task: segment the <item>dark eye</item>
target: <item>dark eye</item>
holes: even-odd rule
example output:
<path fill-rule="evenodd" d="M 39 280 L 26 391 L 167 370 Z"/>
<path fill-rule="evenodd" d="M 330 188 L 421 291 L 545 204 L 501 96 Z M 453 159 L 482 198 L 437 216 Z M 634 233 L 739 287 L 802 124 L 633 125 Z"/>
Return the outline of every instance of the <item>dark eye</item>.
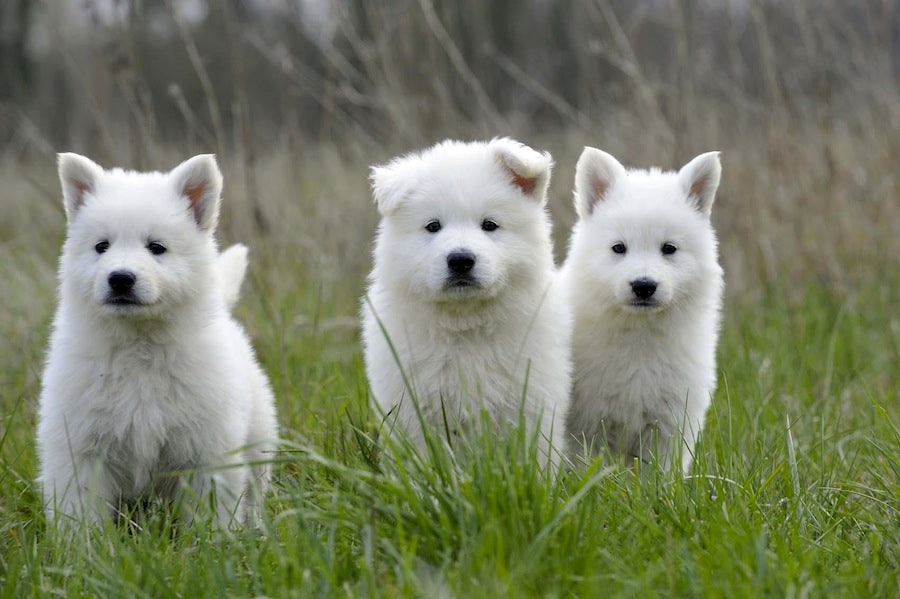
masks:
<path fill-rule="evenodd" d="M 425 229 L 431 233 L 435 233 L 441 230 L 441 223 L 437 220 L 433 220 L 426 224 Z"/>
<path fill-rule="evenodd" d="M 673 243 L 667 242 L 661 246 L 661 252 L 665 255 L 669 255 L 673 254 L 677 251 L 677 247 Z"/>
<path fill-rule="evenodd" d="M 151 242 L 147 244 L 147 248 L 152 254 L 156 255 L 160 255 L 166 252 L 167 248 L 161 244 L 157 242 Z"/>
<path fill-rule="evenodd" d="M 620 242 L 615 244 L 611 247 L 612 251 L 618 254 L 625 254 L 627 250 L 626 245 Z"/>
<path fill-rule="evenodd" d="M 488 232 L 492 232 L 497 230 L 500 226 L 494 221 L 489 219 L 485 219 L 482 223 L 481 227 L 483 231 Z"/>
<path fill-rule="evenodd" d="M 104 240 L 97 243 L 94 247 L 95 251 L 99 254 L 106 252 L 110 246 L 110 242 Z"/>

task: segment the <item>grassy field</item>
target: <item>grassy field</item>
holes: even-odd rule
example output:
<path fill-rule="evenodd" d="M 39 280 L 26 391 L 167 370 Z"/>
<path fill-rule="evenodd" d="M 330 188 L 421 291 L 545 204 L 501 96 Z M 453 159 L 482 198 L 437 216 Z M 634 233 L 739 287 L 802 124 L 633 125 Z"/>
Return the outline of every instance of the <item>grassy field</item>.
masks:
<path fill-rule="evenodd" d="M 815 0 L 788 2 L 560 2 L 400 0 L 388 3 L 350 2 L 17 2 L 4 4 L 0 59 L 0 597 L 503 596 L 896 597 L 900 586 L 900 80 L 897 57 L 898 3 Z M 555 157 L 549 205 L 560 260 L 574 216 L 571 194 L 576 159 L 584 145 L 600 146 L 628 165 L 677 168 L 702 151 L 722 150 L 723 177 L 713 213 L 727 285 L 717 390 L 690 476 L 589 465 L 544 477 L 517 437 L 481 440 L 466 459 L 436 448 L 424 457 L 378 438 L 362 366 L 357 315 L 377 219 L 366 182 L 368 166 L 446 137 L 483 139 L 508 134 Z M 54 160 L 57 150 L 86 153 L 103 165 L 167 170 L 191 155 L 217 151 L 226 182 L 219 240 L 249 244 L 252 262 L 237 310 L 274 385 L 286 448 L 274 457 L 275 482 L 262 531 L 222 531 L 202 520 L 185 530 L 159 505 L 139 516 L 140 530 L 111 524 L 64 540 L 46 526 L 37 487 L 34 434 L 44 352 L 55 303 L 55 270 L 65 225 Z M 207 5 L 210 14 L 196 22 L 178 14 L 188 5 Z M 327 21 L 309 20 L 299 6 L 330 7 Z"/>
<path fill-rule="evenodd" d="M 862 179 L 882 182 L 888 198 L 861 198 L 861 209 L 849 208 L 857 183 L 825 184 L 811 162 L 789 177 L 775 162 L 755 163 L 750 149 L 726 154 L 722 194 L 714 211 L 730 286 L 719 358 L 720 381 L 691 476 L 667 475 L 650 466 L 638 472 L 595 464 L 548 480 L 516 443 L 486 440 L 463 462 L 440 450 L 425 458 L 378 440 L 370 413 L 355 318 L 376 217 L 365 187 L 365 163 L 350 167 L 326 152 L 296 166 L 284 153 L 262 162 L 270 170 L 259 176 L 274 228 L 265 235 L 255 232 L 227 159 L 222 243 L 244 240 L 252 247 L 250 274 L 238 309 L 278 395 L 280 421 L 289 447 L 274 458 L 276 479 L 263 532 L 223 533 L 204 523 L 180 531 L 162 508 L 145 514 L 140 532 L 112 525 L 66 540 L 46 528 L 36 487 L 35 418 L 43 354 L 54 304 L 55 264 L 65 225 L 52 163 L 1 166 L 0 235 L 0 596 L 462 596 L 894 596 L 900 586 L 900 388 L 896 178 L 880 166 L 886 155 L 865 162 Z M 569 192 L 578 145 L 552 140 L 559 166 L 550 201 L 561 241 L 572 218 Z M 783 208 L 799 197 L 809 203 L 799 208 Z"/>

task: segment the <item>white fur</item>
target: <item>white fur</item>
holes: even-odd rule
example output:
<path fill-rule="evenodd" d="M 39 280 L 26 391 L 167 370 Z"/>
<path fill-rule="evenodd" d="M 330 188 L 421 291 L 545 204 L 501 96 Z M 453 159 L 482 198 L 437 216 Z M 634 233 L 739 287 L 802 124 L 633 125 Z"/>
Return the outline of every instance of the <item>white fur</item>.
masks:
<path fill-rule="evenodd" d="M 248 249 L 241 244 L 235 244 L 220 253 L 217 260 L 217 266 L 220 276 L 223 298 L 228 308 L 233 308 L 239 298 L 240 288 L 244 278 L 248 264 Z"/>
<path fill-rule="evenodd" d="M 60 522 L 84 518 L 95 521 L 122 505 L 150 496 L 174 497 L 189 484 L 186 506 L 193 509 L 192 497 L 204 502 L 215 486 L 217 515 L 222 523 L 245 514 L 246 503 L 254 507 L 257 498 L 240 499 L 249 492 L 263 492 L 269 481 L 269 467 L 245 463 L 265 460 L 277 437 L 274 400 L 266 377 L 257 362 L 246 334 L 229 313 L 227 304 L 235 302 L 246 265 L 246 248 L 237 245 L 218 256 L 214 237 L 222 180 L 213 156 L 197 156 L 168 173 L 137 173 L 118 169 L 106 171 L 81 155 L 61 154 L 58 162 L 69 226 L 59 268 L 60 294 L 43 381 L 37 441 L 47 518 Z M 109 275 L 128 271 L 135 277 L 132 305 L 111 305 Z M 148 250 L 151 241 L 163 245 L 167 251 L 156 256 Z M 107 241 L 109 248 L 99 254 L 96 244 Z"/>
<path fill-rule="evenodd" d="M 577 164 L 575 202 L 579 218 L 572 232 L 569 253 L 561 275 L 574 318 L 573 353 L 574 373 L 572 405 L 566 427 L 577 452 L 587 443 L 596 455 L 606 447 L 613 453 L 648 461 L 656 452 L 664 466 L 671 464 L 678 437 L 683 433 L 681 466 L 687 471 L 716 383 L 716 348 L 719 329 L 723 279 L 717 256 L 717 240 L 708 218 L 721 173 L 717 151 L 700 155 L 677 173 L 652 170 L 627 170 L 609 154 L 587 147 Z M 630 283 L 647 277 L 658 285 L 647 306 L 632 305 L 638 299 Z M 666 242 L 674 244 L 676 252 L 666 255 L 660 250 Z M 620 243 L 626 247 L 624 254 L 615 253 L 611 247 Z"/>
<path fill-rule="evenodd" d="M 407 382 L 420 406 L 422 421 L 444 435 L 444 415 L 453 434 L 477 426 L 477 412 L 483 408 L 497 422 L 517 423 L 521 409 L 529 433 L 539 429 L 539 445 L 545 457 L 563 449 L 563 416 L 567 408 L 570 379 L 570 319 L 555 278 L 549 220 L 545 208 L 552 158 L 506 138 L 470 143 L 448 141 L 372 169 L 373 193 L 382 217 L 375 242 L 374 265 L 362 311 L 366 371 L 378 410 L 389 417 L 388 426 L 404 431 L 421 447 L 424 433 Z M 476 256 L 472 273 L 480 285 L 462 289 L 448 288 L 448 254 L 464 249 Z M 440 220 L 441 230 L 432 234 L 424 227 L 433 220 Z M 481 229 L 486 218 L 500 226 L 490 233 Z"/>

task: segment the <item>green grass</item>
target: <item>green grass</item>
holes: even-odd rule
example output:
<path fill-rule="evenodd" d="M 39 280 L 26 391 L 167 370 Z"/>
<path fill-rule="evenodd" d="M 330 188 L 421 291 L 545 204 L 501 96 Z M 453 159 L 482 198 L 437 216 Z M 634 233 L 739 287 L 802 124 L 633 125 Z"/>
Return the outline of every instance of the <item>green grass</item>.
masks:
<path fill-rule="evenodd" d="M 280 265 L 274 256 L 259 255 L 239 308 L 279 397 L 280 420 L 290 448 L 275 457 L 276 482 L 263 531 L 225 533 L 206 522 L 180 530 L 163 508 L 148 511 L 139 532 L 111 524 L 65 540 L 47 528 L 33 481 L 37 466 L 33 441 L 41 362 L 53 301 L 52 254 L 34 258 L 12 246 L 2 274 L 21 288 L 6 294 L 0 436 L 0 595 L 5 596 L 332 596 L 336 595 L 515 596 L 894 596 L 900 582 L 900 443 L 897 369 L 900 334 L 894 293 L 898 280 L 846 296 L 813 286 L 805 293 L 763 292 L 759 301 L 729 304 L 719 354 L 720 382 L 691 476 L 667 475 L 649 466 L 639 472 L 597 464 L 552 478 L 541 475 L 534 456 L 519 450 L 515 435 L 508 443 L 484 439 L 467 458 L 457 458 L 438 448 L 423 460 L 406 448 L 377 441 L 376 420 L 370 413 L 357 333 L 352 323 L 361 282 L 351 279 L 325 284 L 303 276 L 275 286 L 270 278 Z"/>
<path fill-rule="evenodd" d="M 900 212 L 897 77 L 891 62 L 891 4 L 835 2 L 747 3 L 749 10 L 703 10 L 686 2 L 622 12 L 625 3 L 579 3 L 571 18 L 516 14 L 473 9 L 479 3 L 437 3 L 438 20 L 470 64 L 459 65 L 416 4 L 398 21 L 394 5 L 339 12 L 337 43 L 326 54 L 299 52 L 298 30 L 242 21 L 242 43 L 229 45 L 226 64 L 218 15 L 194 33 L 216 93 L 198 102 L 196 77 L 177 40 L 165 42 L 181 59 L 159 61 L 146 19 L 132 18 L 75 38 L 58 29 L 64 14 L 34 16 L 53 48 L 28 50 L 34 76 L 0 100 L 0 504 L 0 599 L 8 596 L 213 597 L 246 596 L 505 596 L 896 597 L 900 583 Z M 367 183 L 368 165 L 448 137 L 508 135 L 553 154 L 556 163 L 548 201 L 560 252 L 574 218 L 571 183 L 582 146 L 602 147 L 627 163 L 676 167 L 703 150 L 723 150 L 724 175 L 713 212 L 729 294 L 719 354 L 719 383 L 690 477 L 594 465 L 547 480 L 514 436 L 504 443 L 487 437 L 464 459 L 437 449 L 425 460 L 376 438 L 355 323 L 377 215 Z M 220 238 L 251 246 L 249 279 L 238 308 L 277 393 L 281 426 L 290 449 L 275 457 L 275 480 L 262 533 L 225 533 L 201 521 L 185 531 L 161 508 L 145 513 L 140 531 L 111 525 L 65 540 L 46 527 L 37 490 L 34 434 L 43 358 L 55 300 L 54 272 L 64 224 L 53 151 L 74 149 L 108 166 L 166 169 L 217 144 L 226 182 Z M 248 91 L 249 119 L 209 140 L 209 105 L 234 111 L 230 93 L 260 83 Z M 265 236 L 254 229 L 248 194 L 253 194 L 270 222 Z M 192 111 L 174 123 L 173 89 L 183 89 Z M 491 107 L 472 100 L 480 88 L 503 91 Z M 278 60 L 258 62 L 255 38 Z M 148 14 L 161 2 L 126 3 Z M 248 80 L 235 71 L 243 51 Z"/>

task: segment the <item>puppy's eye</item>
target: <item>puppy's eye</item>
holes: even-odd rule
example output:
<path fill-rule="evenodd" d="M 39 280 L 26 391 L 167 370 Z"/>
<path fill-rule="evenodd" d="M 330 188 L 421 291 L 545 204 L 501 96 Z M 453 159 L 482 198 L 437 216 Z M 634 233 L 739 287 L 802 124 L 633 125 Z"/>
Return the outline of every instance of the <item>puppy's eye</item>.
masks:
<path fill-rule="evenodd" d="M 109 241 L 104 240 L 97 243 L 94 247 L 95 251 L 99 254 L 101 254 L 105 252 L 109 249 L 110 245 Z"/>
<path fill-rule="evenodd" d="M 667 242 L 661 246 L 661 252 L 665 255 L 669 255 L 673 254 L 677 251 L 677 247 L 673 243 Z"/>
<path fill-rule="evenodd" d="M 485 219 L 482 223 L 481 227 L 483 231 L 488 232 L 492 232 L 497 230 L 500 226 L 494 221 L 489 219 Z"/>
<path fill-rule="evenodd" d="M 627 250 L 626 245 L 620 242 L 615 244 L 611 247 L 611 248 L 614 253 L 621 254 L 625 254 Z"/>
<path fill-rule="evenodd" d="M 161 244 L 157 242 L 150 242 L 146 247 L 152 254 L 156 255 L 160 255 L 166 252 L 167 248 Z"/>
<path fill-rule="evenodd" d="M 426 231 L 432 233 L 436 233 L 441 230 L 441 225 L 438 220 L 434 220 L 427 223 L 425 227 Z"/>

